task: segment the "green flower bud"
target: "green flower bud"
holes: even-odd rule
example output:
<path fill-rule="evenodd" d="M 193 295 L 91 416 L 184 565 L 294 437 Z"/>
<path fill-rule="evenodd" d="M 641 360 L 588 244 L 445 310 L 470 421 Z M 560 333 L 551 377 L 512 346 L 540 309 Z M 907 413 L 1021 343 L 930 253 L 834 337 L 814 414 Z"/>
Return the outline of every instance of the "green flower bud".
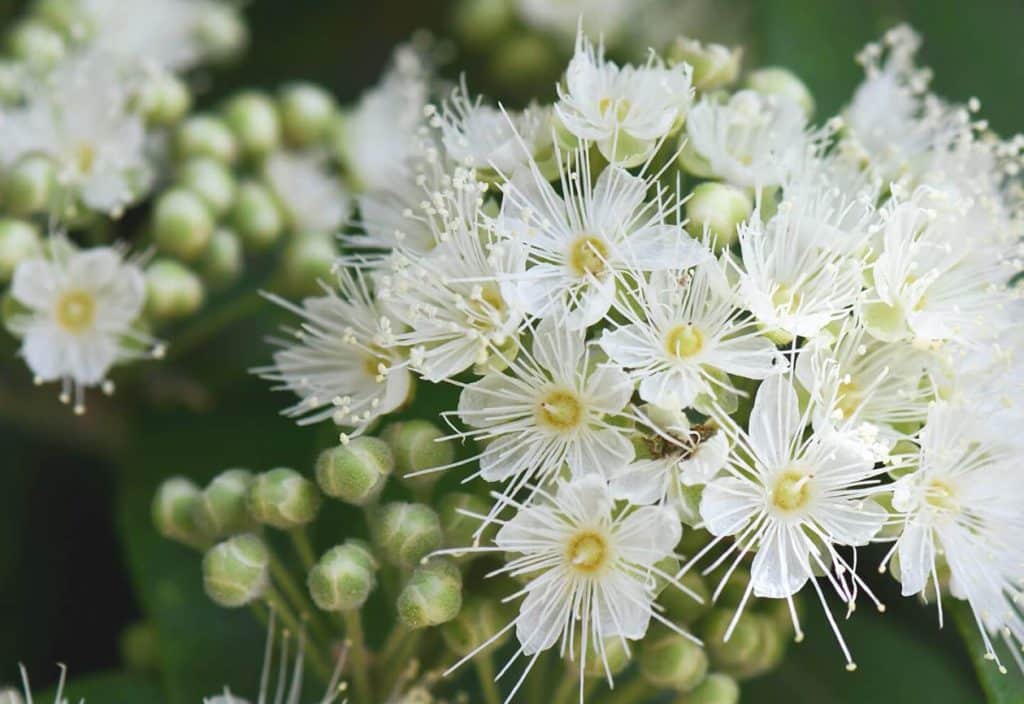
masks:
<path fill-rule="evenodd" d="M 465 656 L 493 637 L 508 623 L 508 619 L 502 611 L 500 602 L 494 599 L 477 596 L 473 596 L 468 598 L 455 618 L 443 624 L 440 630 L 447 647 L 458 656 Z M 506 632 L 491 645 L 497 649 L 507 640 L 511 632 Z"/>
<path fill-rule="evenodd" d="M 715 609 L 704 623 L 702 637 L 708 654 L 714 666 L 727 672 L 741 671 L 757 658 L 761 643 L 761 627 L 749 612 L 745 612 L 735 625 L 728 641 L 723 640 L 736 613 L 735 609 Z"/>
<path fill-rule="evenodd" d="M 328 92 L 316 85 L 305 83 L 298 83 L 286 87 L 282 90 L 279 100 L 282 128 L 285 138 L 290 144 L 301 147 L 317 142 L 326 137 L 336 112 L 336 106 L 333 98 Z"/>
<path fill-rule="evenodd" d="M 200 115 L 187 118 L 178 129 L 176 136 L 176 150 L 179 157 L 207 156 L 227 164 L 233 163 L 237 159 L 239 147 L 233 134 L 224 122 L 218 118 L 206 115 Z"/>
<path fill-rule="evenodd" d="M 460 571 L 451 561 L 436 560 L 415 570 L 398 597 L 397 608 L 399 621 L 407 628 L 416 629 L 439 625 L 448 622 L 457 616 L 462 606 L 462 580 Z"/>
<path fill-rule="evenodd" d="M 696 89 L 702 91 L 711 91 L 730 85 L 736 80 L 740 69 L 743 53 L 741 48 L 730 49 L 722 45 L 713 43 L 705 44 L 699 41 L 685 37 L 678 37 L 668 50 L 668 61 L 673 64 L 684 62 L 693 67 L 693 84 Z"/>
<path fill-rule="evenodd" d="M 153 236 L 158 248 L 162 251 L 187 261 L 193 261 L 204 251 L 212 236 L 214 228 L 214 222 L 209 209 L 198 195 L 186 189 L 176 188 L 161 195 L 156 204 L 153 227 Z"/>
<path fill-rule="evenodd" d="M 0 218 L 0 284 L 10 280 L 17 265 L 22 261 L 38 254 L 41 250 L 41 240 L 37 229 L 31 224 L 23 221 L 7 218 Z"/>
<path fill-rule="evenodd" d="M 749 614 L 759 630 L 760 640 L 759 647 L 755 655 L 746 666 L 737 670 L 733 675 L 743 679 L 751 678 L 765 673 L 775 668 L 782 660 L 785 653 L 787 642 L 783 635 L 782 631 L 771 616 L 758 613 Z"/>
<path fill-rule="evenodd" d="M 215 231 L 207 248 L 204 252 L 198 263 L 199 270 L 203 280 L 213 288 L 222 289 L 234 283 L 242 273 L 244 265 L 244 255 L 241 240 L 237 234 L 230 230 L 222 228 Z"/>
<path fill-rule="evenodd" d="M 164 481 L 157 490 L 152 507 L 152 514 L 155 527 L 162 536 L 192 546 L 200 546 L 209 542 L 209 537 L 196 523 L 196 508 L 200 500 L 200 489 L 191 481 L 182 477 L 175 477 Z"/>
<path fill-rule="evenodd" d="M 139 108 L 141 113 L 150 125 L 160 127 L 169 127 L 179 122 L 188 112 L 191 106 L 192 98 L 187 85 L 180 77 L 170 72 L 165 72 L 150 76 L 140 91 Z"/>
<path fill-rule="evenodd" d="M 50 159 L 41 155 L 29 155 L 17 162 L 8 172 L 3 185 L 3 196 L 4 208 L 7 213 L 14 216 L 23 216 L 43 212 L 49 205 L 56 181 L 54 165 Z"/>
<path fill-rule="evenodd" d="M 631 661 L 631 655 L 622 639 L 618 637 L 611 637 L 604 640 L 603 646 L 604 650 L 603 657 L 594 647 L 592 640 L 588 638 L 584 677 L 603 680 L 608 676 L 605 669 L 605 659 L 612 676 L 618 676 L 627 668 Z"/>
<path fill-rule="evenodd" d="M 720 673 L 712 673 L 692 691 L 681 695 L 674 700 L 671 704 L 738 704 L 740 700 L 740 688 L 738 683 L 727 675 Z"/>
<path fill-rule="evenodd" d="M 197 275 L 183 264 L 169 259 L 158 259 L 150 264 L 146 271 L 146 311 L 152 318 L 160 320 L 178 318 L 192 314 L 202 305 L 205 295 L 202 283 Z"/>
<path fill-rule="evenodd" d="M 238 55 L 248 42 L 248 30 L 238 10 L 226 3 L 207 3 L 196 30 L 197 35 L 208 56 L 215 61 L 226 61 Z"/>
<path fill-rule="evenodd" d="M 696 186 L 686 205 L 687 229 L 694 238 L 701 239 L 708 230 L 717 251 L 726 248 L 735 242 L 738 236 L 738 225 L 750 218 L 754 207 L 753 199 L 749 192 L 731 185 L 714 182 L 707 182 Z"/>
<path fill-rule="evenodd" d="M 152 623 L 143 621 L 130 625 L 123 630 L 120 636 L 120 651 L 122 661 L 128 670 L 138 672 L 158 672 L 161 664 L 159 635 L 157 627 Z"/>
<path fill-rule="evenodd" d="M 315 484 L 294 470 L 286 468 L 276 468 L 257 476 L 249 492 L 249 509 L 252 516 L 259 522 L 285 530 L 303 526 L 314 520 L 320 508 L 321 498 Z"/>
<path fill-rule="evenodd" d="M 284 218 L 273 196 L 269 190 L 255 181 L 244 181 L 238 188 L 235 204 L 231 216 L 233 224 L 246 245 L 257 250 L 263 250 L 274 244 L 282 233 L 284 226 Z"/>
<path fill-rule="evenodd" d="M 442 535 L 439 517 L 430 507 L 423 504 L 403 503 L 396 502 L 385 505 L 382 510 L 378 529 L 377 542 L 384 552 L 387 561 L 398 566 L 411 567 L 416 565 L 427 555 L 440 547 L 442 542 Z"/>
<path fill-rule="evenodd" d="M 454 457 L 454 445 L 449 441 L 439 441 L 445 434 L 438 427 L 426 420 L 412 420 L 390 425 L 383 430 L 382 436 L 391 446 L 395 456 L 397 476 L 407 485 L 413 488 L 430 488 L 440 477 L 441 472 L 431 472 L 413 477 L 406 477 L 410 474 L 450 464 Z"/>
<path fill-rule="evenodd" d="M 815 110 L 815 102 L 813 97 L 803 81 L 790 71 L 781 67 L 767 67 L 750 72 L 745 81 L 747 87 L 759 93 L 767 95 L 781 95 L 793 100 L 803 111 L 809 120 L 813 115 Z"/>
<path fill-rule="evenodd" d="M 394 461 L 390 447 L 383 441 L 372 437 L 362 436 L 352 440 L 347 444 L 325 450 L 318 457 L 315 467 L 317 481 L 323 493 L 348 503 L 361 506 L 377 499 L 394 467 Z"/>
<path fill-rule="evenodd" d="M 11 31 L 8 37 L 9 50 L 13 56 L 35 67 L 44 68 L 49 68 L 54 66 L 64 58 L 66 51 L 65 43 L 60 33 L 46 24 L 38 21 L 29 20 L 21 23 Z"/>
<path fill-rule="evenodd" d="M 267 155 L 279 146 L 281 137 L 281 128 L 275 105 L 270 98 L 260 93 L 251 92 L 238 95 L 229 102 L 225 110 L 226 120 L 237 138 L 243 152 L 251 156 L 260 157 Z"/>
<path fill-rule="evenodd" d="M 231 538 L 211 548 L 204 557 L 202 567 L 205 591 L 214 602 L 224 607 L 233 608 L 246 605 L 262 597 L 269 586 L 269 571 L 270 555 L 264 542 L 254 534 L 246 533 Z"/>
<path fill-rule="evenodd" d="M 288 244 L 283 253 L 281 263 L 282 285 L 288 293 L 298 297 L 322 294 L 321 281 L 329 281 L 333 279 L 332 269 L 338 257 L 335 237 L 325 233 L 307 233 L 297 235 Z"/>
<path fill-rule="evenodd" d="M 248 494 L 253 482 L 253 473 L 243 469 L 229 469 L 216 476 L 201 493 L 196 506 L 195 523 L 207 534 L 217 538 L 221 538 L 254 529 L 255 523 L 249 513 L 248 506 Z"/>
<path fill-rule="evenodd" d="M 695 569 L 687 572 L 681 577 L 677 581 L 702 599 L 698 601 L 688 594 L 674 586 L 665 589 L 659 598 L 659 603 L 665 610 L 666 617 L 675 624 L 693 624 L 711 608 L 711 592 L 706 582 Z"/>
<path fill-rule="evenodd" d="M 439 512 L 445 543 L 454 547 L 474 545 L 474 534 L 480 526 L 482 521 L 463 512 L 486 516 L 491 508 L 490 504 L 484 499 L 474 494 L 459 492 L 444 493 L 440 501 Z M 481 536 L 481 542 L 487 544 L 496 531 L 497 525 L 490 526 Z M 472 557 L 471 553 L 466 557 Z"/>
<path fill-rule="evenodd" d="M 372 554 L 365 545 L 357 541 L 349 541 L 328 551 L 311 570 L 308 576 L 307 585 L 313 600 L 320 609 L 330 612 L 350 611 L 360 609 L 365 603 L 376 584 L 376 573 L 378 565 Z"/>
<path fill-rule="evenodd" d="M 685 692 L 692 690 L 704 679 L 708 668 L 708 660 L 703 648 L 696 643 L 671 630 L 665 629 L 657 629 L 646 636 L 641 645 L 638 660 L 642 676 L 650 683 L 659 688 Z"/>
<path fill-rule="evenodd" d="M 453 22 L 458 35 L 474 46 L 483 47 L 493 43 L 508 29 L 513 19 L 511 6 L 509 0 L 460 0 L 455 7 Z"/>
<path fill-rule="evenodd" d="M 178 182 L 197 195 L 217 218 L 228 213 L 235 199 L 236 183 L 231 172 L 223 162 L 209 157 L 196 157 L 189 160 L 182 168 L 178 176 Z"/>

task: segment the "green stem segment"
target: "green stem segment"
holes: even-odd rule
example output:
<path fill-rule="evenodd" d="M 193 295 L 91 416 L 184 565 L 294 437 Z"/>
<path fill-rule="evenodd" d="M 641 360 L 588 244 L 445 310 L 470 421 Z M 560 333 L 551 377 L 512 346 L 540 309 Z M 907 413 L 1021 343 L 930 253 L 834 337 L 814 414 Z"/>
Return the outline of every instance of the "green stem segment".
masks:
<path fill-rule="evenodd" d="M 369 675 L 369 658 L 365 641 L 360 611 L 356 609 L 349 611 L 343 612 L 346 629 L 346 634 L 350 649 L 351 665 L 351 672 L 358 704 L 371 704 L 374 702 L 372 685 Z"/>
<path fill-rule="evenodd" d="M 287 629 L 296 634 L 303 632 L 303 626 L 292 612 L 287 601 L 271 586 L 267 591 L 265 598 L 269 607 L 273 609 Z M 332 672 L 320 649 L 315 647 L 306 648 L 306 659 L 319 679 L 326 684 L 330 681 Z"/>
<path fill-rule="evenodd" d="M 485 704 L 502 704 L 503 699 L 495 681 L 495 670 L 492 658 L 489 653 L 477 655 L 473 660 L 484 699 Z"/>
<path fill-rule="evenodd" d="M 302 619 L 308 621 L 311 629 L 317 638 L 321 640 L 324 645 L 330 645 L 333 638 L 318 616 L 318 612 L 308 600 L 305 590 L 300 586 L 286 566 L 271 549 L 270 554 L 270 568 L 274 583 L 284 591 L 286 597 Z"/>

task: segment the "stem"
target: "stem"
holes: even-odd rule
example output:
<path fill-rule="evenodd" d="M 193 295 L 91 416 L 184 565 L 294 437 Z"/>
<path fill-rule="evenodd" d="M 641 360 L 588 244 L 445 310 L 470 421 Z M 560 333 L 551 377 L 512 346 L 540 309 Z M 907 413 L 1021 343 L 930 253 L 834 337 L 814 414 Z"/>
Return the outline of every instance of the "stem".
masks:
<path fill-rule="evenodd" d="M 218 333 L 225 327 L 259 311 L 265 301 L 258 291 L 251 291 L 200 318 L 198 322 L 187 329 L 181 334 L 177 336 L 175 344 L 170 347 L 172 359 L 178 359 L 195 348 L 200 346 Z"/>
<path fill-rule="evenodd" d="M 316 558 L 314 549 L 307 530 L 303 525 L 289 531 L 289 535 L 293 543 L 293 545 L 306 571 L 312 570 L 316 563 Z"/>
<path fill-rule="evenodd" d="M 297 634 L 302 632 L 302 625 L 291 611 L 285 599 L 272 587 L 269 587 L 265 598 L 267 603 L 281 619 L 287 628 Z M 319 648 L 315 647 L 306 648 L 307 658 L 316 675 L 325 683 L 329 683 L 332 673 L 331 668 L 324 659 Z"/>
<path fill-rule="evenodd" d="M 317 638 L 323 641 L 327 646 L 333 640 L 333 636 L 324 625 L 319 617 L 319 613 L 306 597 L 306 593 L 295 580 L 292 574 L 272 549 L 268 549 L 270 556 L 270 567 L 272 576 L 275 583 L 282 588 L 292 605 L 304 619 L 308 621 Z"/>
<path fill-rule="evenodd" d="M 473 661 L 478 677 L 485 704 L 502 704 L 502 697 L 497 686 L 495 679 L 495 670 L 492 658 L 488 652 L 475 657 Z"/>
<path fill-rule="evenodd" d="M 351 663 L 351 671 L 358 703 L 363 702 L 370 704 L 374 702 L 372 685 L 369 676 L 369 660 L 363 630 L 361 615 L 359 609 L 343 612 L 347 639 L 350 645 Z"/>

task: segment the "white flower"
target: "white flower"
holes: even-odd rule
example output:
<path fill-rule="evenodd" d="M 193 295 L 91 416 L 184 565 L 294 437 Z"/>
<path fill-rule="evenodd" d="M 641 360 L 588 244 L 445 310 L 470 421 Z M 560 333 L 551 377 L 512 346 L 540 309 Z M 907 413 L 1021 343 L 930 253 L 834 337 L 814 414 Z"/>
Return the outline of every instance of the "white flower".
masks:
<path fill-rule="evenodd" d="M 19 665 L 22 683 L 22 691 L 15 688 L 4 688 L 0 689 L 0 701 L 9 702 L 12 704 L 17 704 L 24 701 L 28 704 L 33 704 L 33 698 L 30 684 L 28 674 L 24 666 Z M 63 695 L 67 677 L 67 668 L 63 665 L 59 665 L 60 675 L 56 688 L 56 691 L 54 695 L 53 704 L 69 704 L 68 699 Z"/>
<path fill-rule="evenodd" d="M 680 128 L 693 99 L 692 68 L 684 62 L 668 68 L 652 51 L 646 64 L 639 67 L 627 65 L 621 67 L 605 59 L 603 46 L 595 47 L 581 31 L 577 39 L 575 54 L 566 72 L 565 87 L 559 86 L 559 101 L 555 107 L 556 113 L 570 133 L 581 139 L 595 142 L 602 154 L 612 163 L 627 167 L 639 165 L 649 159 L 659 144 L 670 134 Z"/>
<path fill-rule="evenodd" d="M 633 296 L 616 309 L 627 322 L 605 332 L 599 343 L 612 360 L 628 370 L 631 378 L 639 383 L 639 395 L 645 401 L 667 409 L 680 409 L 694 406 L 702 395 L 712 397 L 719 391 L 734 391 L 726 374 L 760 380 L 785 368 L 785 361 L 772 342 L 761 334 L 756 323 L 735 306 L 736 296 L 709 252 L 705 261 L 690 270 L 652 273 L 648 281 L 639 283 Z"/>
<path fill-rule="evenodd" d="M 265 176 L 290 220 L 293 228 L 299 233 L 318 232 L 332 234 L 342 227 L 353 211 L 351 198 L 338 179 L 329 172 L 325 156 L 314 154 L 296 154 L 278 150 L 269 157 L 264 167 Z"/>
<path fill-rule="evenodd" d="M 726 576 L 737 567 L 745 552 L 755 552 L 751 568 L 751 579 L 736 617 L 750 596 L 788 600 L 798 638 L 801 630 L 791 603 L 793 595 L 810 582 L 818 596 L 851 669 L 852 660 L 814 574 L 823 572 L 835 591 L 852 609 L 858 588 L 875 598 L 837 550 L 837 546 L 862 546 L 873 539 L 886 520 L 887 512 L 870 497 L 878 492 L 877 477 L 886 470 L 876 470 L 873 461 L 837 432 L 822 427 L 807 435 L 805 431 L 812 409 L 801 413 L 790 377 L 774 376 L 763 382 L 756 396 L 747 432 L 739 431 L 728 417 L 723 421 L 739 451 L 730 455 L 727 472 L 706 484 L 699 511 L 706 527 L 716 538 L 712 545 L 731 535 L 736 543 L 709 568 L 731 561 Z"/>
<path fill-rule="evenodd" d="M 763 95 L 746 89 L 735 93 L 725 102 L 706 96 L 691 110 L 686 123 L 688 140 L 682 156 L 688 168 L 703 176 L 711 176 L 725 180 L 735 185 L 759 189 L 779 185 L 784 181 L 794 163 L 800 159 L 808 142 L 804 112 L 796 102 L 780 95 Z"/>
<path fill-rule="evenodd" d="M 338 425 L 352 428 L 358 434 L 375 419 L 400 407 L 409 397 L 413 380 L 402 351 L 392 346 L 394 331 L 386 310 L 374 298 L 365 275 L 343 267 L 338 274 L 338 290 L 329 290 L 325 296 L 306 299 L 300 307 L 275 296 L 269 298 L 301 317 L 303 321 L 301 328 L 293 331 L 295 341 L 276 341 L 281 349 L 274 353 L 274 364 L 256 370 L 263 378 L 281 383 L 277 388 L 290 390 L 302 398 L 299 402 L 285 410 L 285 415 L 299 419 L 299 424 L 310 424 L 330 418 Z"/>
<path fill-rule="evenodd" d="M 142 119 L 133 109 L 133 81 L 122 64 L 108 56 L 92 53 L 75 57 L 63 63 L 43 80 L 33 84 L 24 104 L 0 113 L 5 136 L 0 142 L 0 165 L 9 167 L 28 154 L 43 154 L 54 161 L 59 185 L 68 190 L 57 195 L 68 199 L 57 204 L 59 214 L 73 206 L 75 198 L 79 198 L 87 207 L 116 216 L 148 188 L 151 176 L 146 146 L 146 133 Z"/>
<path fill-rule="evenodd" d="M 975 615 L 989 658 L 998 661 L 998 655 L 989 635 L 1006 640 L 1012 653 L 1018 650 L 1024 640 L 1024 623 L 1019 610 L 1024 549 L 1019 538 L 1024 530 L 1024 484 L 1020 480 L 1020 448 L 986 417 L 980 417 L 972 407 L 939 402 L 930 410 L 928 421 L 920 435 L 920 453 L 917 470 L 896 482 L 892 503 L 903 519 L 902 533 L 891 551 L 899 555 L 899 575 L 904 596 L 922 593 L 931 581 L 939 594 L 939 568 L 946 566 L 951 576 L 950 589 L 954 597 L 968 601 Z"/>
<path fill-rule="evenodd" d="M 61 400 L 67 403 L 73 399 L 76 413 L 84 412 L 84 388 L 101 385 L 108 391 L 114 387 L 106 378 L 111 368 L 120 362 L 163 354 L 163 347 L 135 328 L 145 302 L 145 279 L 139 265 L 124 260 L 120 251 L 110 246 L 79 250 L 62 237 L 56 236 L 50 240 L 48 256 L 23 260 L 15 270 L 11 287 L 12 298 L 26 310 L 17 314 L 8 322 L 11 329 L 22 338 L 21 353 L 39 383 L 60 380 L 62 384 Z"/>
<path fill-rule="evenodd" d="M 500 228 L 528 247 L 532 265 L 518 280 L 517 290 L 527 311 L 539 317 L 565 316 L 568 325 L 582 327 L 595 323 L 607 313 L 615 297 L 617 282 L 622 271 L 647 271 L 691 266 L 703 256 L 703 249 L 680 226 L 667 224 L 666 219 L 672 207 L 665 192 L 655 186 L 653 177 L 635 177 L 621 167 L 607 166 L 591 187 L 590 160 L 584 147 L 572 154 L 573 166 L 559 160 L 562 195 L 557 193 L 535 166 L 530 177 L 522 172 L 504 187 Z M 657 194 L 650 200 L 645 198 L 650 188 L 657 188 Z"/>

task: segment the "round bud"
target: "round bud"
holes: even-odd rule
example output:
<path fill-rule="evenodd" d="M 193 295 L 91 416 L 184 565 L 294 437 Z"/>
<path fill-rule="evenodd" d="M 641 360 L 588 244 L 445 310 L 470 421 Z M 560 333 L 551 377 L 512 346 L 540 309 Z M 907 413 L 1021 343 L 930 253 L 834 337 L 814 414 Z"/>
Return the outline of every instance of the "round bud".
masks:
<path fill-rule="evenodd" d="M 671 704 L 738 704 L 740 700 L 740 686 L 736 681 L 727 675 L 720 673 L 714 673 L 707 676 L 695 689 L 676 698 Z"/>
<path fill-rule="evenodd" d="M 202 305 L 204 298 L 204 291 L 202 283 L 197 275 L 185 265 L 170 259 L 158 259 L 150 264 L 146 271 L 146 310 L 148 315 L 157 320 L 180 318 L 192 314 Z"/>
<path fill-rule="evenodd" d="M 130 671 L 143 672 L 158 672 L 161 664 L 159 635 L 157 627 L 153 623 L 142 621 L 130 625 L 123 630 L 120 636 L 120 650 L 122 661 Z"/>
<path fill-rule="evenodd" d="M 793 101 L 801 108 L 808 119 L 813 116 L 815 109 L 815 101 L 809 90 L 801 79 L 787 69 L 780 67 L 766 67 L 751 72 L 747 77 L 745 82 L 747 87 L 759 93 L 766 95 L 779 95 L 787 97 Z"/>
<path fill-rule="evenodd" d="M 50 159 L 41 155 L 29 155 L 18 161 L 8 172 L 3 185 L 3 200 L 5 213 L 15 216 L 23 216 L 42 212 L 48 207 L 53 193 L 56 178 L 54 165 Z"/>
<path fill-rule="evenodd" d="M 297 235 L 289 242 L 282 255 L 281 267 L 282 285 L 289 294 L 299 297 L 322 293 L 320 282 L 333 280 L 332 268 L 339 257 L 334 236 L 324 233 L 307 233 Z"/>
<path fill-rule="evenodd" d="M 454 446 L 450 441 L 440 440 L 445 434 L 440 428 L 426 420 L 411 420 L 390 425 L 383 430 L 382 436 L 391 446 L 395 456 L 397 474 L 401 481 L 412 488 L 430 487 L 440 478 L 441 472 L 431 472 L 408 478 L 409 474 L 444 466 L 450 464 L 454 457 Z"/>
<path fill-rule="evenodd" d="M 732 49 L 716 43 L 703 44 L 699 41 L 685 37 L 678 37 L 670 48 L 668 54 L 669 61 L 674 64 L 684 62 L 693 68 L 693 85 L 697 90 L 708 91 L 728 86 L 735 81 L 739 73 L 742 57 L 742 49 L 738 48 Z"/>
<path fill-rule="evenodd" d="M 457 33 L 471 45 L 483 47 L 497 41 L 513 21 L 511 3 L 507 0 L 460 0 L 455 7 L 453 22 Z"/>
<path fill-rule="evenodd" d="M 373 501 L 378 497 L 394 467 L 394 461 L 390 447 L 384 442 L 376 438 L 363 436 L 352 440 L 347 444 L 325 450 L 318 457 L 315 467 L 317 481 L 322 491 L 327 495 L 355 505 L 361 506 Z"/>
<path fill-rule="evenodd" d="M 222 606 L 232 608 L 246 605 L 262 597 L 269 585 L 269 569 L 270 557 L 267 547 L 261 539 L 251 532 L 230 538 L 212 548 L 204 556 L 202 567 L 205 591 L 214 602 Z"/>
<path fill-rule="evenodd" d="M 702 681 L 707 673 L 708 661 L 703 648 L 691 640 L 673 631 L 666 629 L 658 629 L 646 636 L 641 645 L 638 660 L 642 676 L 650 683 L 659 688 L 683 692 L 689 691 Z"/>
<path fill-rule="evenodd" d="M 307 585 L 313 600 L 320 609 L 330 612 L 350 611 L 360 609 L 365 603 L 376 584 L 377 562 L 366 546 L 358 541 L 349 541 L 328 551 L 309 572 Z"/>
<path fill-rule="evenodd" d="M 475 514 L 479 516 L 486 516 L 492 507 L 486 500 L 474 494 L 459 492 L 444 493 L 440 501 L 439 515 L 446 544 L 456 547 L 474 545 L 474 535 L 482 523 L 481 519 L 466 514 Z M 496 530 L 496 524 L 492 529 L 490 525 L 480 538 L 482 543 L 488 543 Z M 473 553 L 465 556 L 472 557 Z"/>
<path fill-rule="evenodd" d="M 148 77 L 140 92 L 139 101 L 140 111 L 149 125 L 160 127 L 168 127 L 179 122 L 189 111 L 192 99 L 187 84 L 173 72 L 165 71 Z"/>
<path fill-rule="evenodd" d="M 788 639 L 783 636 L 783 629 L 778 626 L 770 615 L 759 613 L 751 613 L 750 615 L 759 631 L 760 638 L 759 647 L 755 655 L 745 667 L 732 674 L 743 679 L 754 677 L 774 669 L 783 659 Z"/>
<path fill-rule="evenodd" d="M 229 286 L 237 280 L 242 272 L 244 264 L 243 250 L 241 240 L 237 234 L 230 230 L 221 228 L 214 233 L 208 246 L 198 263 L 200 273 L 204 281 L 213 288 L 219 289 Z"/>
<path fill-rule="evenodd" d="M 8 36 L 9 51 L 13 57 L 33 66 L 41 68 L 49 68 L 55 66 L 64 58 L 66 51 L 65 43 L 60 33 L 45 23 L 31 20 L 20 23 Z"/>
<path fill-rule="evenodd" d="M 665 610 L 665 614 L 673 623 L 682 624 L 693 624 L 711 608 L 711 592 L 707 584 L 698 571 L 693 570 L 687 572 L 681 577 L 676 580 L 703 601 L 699 601 L 689 594 L 672 585 L 665 589 L 659 598 L 659 602 Z"/>
<path fill-rule="evenodd" d="M 195 260 L 204 250 L 209 242 L 214 230 L 214 222 L 210 212 L 202 199 L 190 190 L 175 188 L 161 195 L 156 204 L 153 227 L 153 236 L 158 248 L 162 251 L 187 261 Z"/>
<path fill-rule="evenodd" d="M 209 542 L 209 536 L 202 531 L 196 522 L 196 508 L 200 499 L 200 489 L 191 481 L 182 477 L 175 477 L 164 481 L 157 490 L 152 504 L 152 514 L 155 527 L 162 536 L 193 546 L 199 546 Z"/>
<path fill-rule="evenodd" d="M 752 214 L 754 205 L 752 196 L 745 190 L 728 184 L 713 182 L 708 182 L 697 185 L 686 205 L 687 229 L 694 238 L 702 239 L 706 230 L 712 238 L 715 248 L 720 250 L 728 247 L 736 241 L 738 234 L 738 225 L 747 220 Z"/>
<path fill-rule="evenodd" d="M 449 621 L 457 616 L 462 606 L 462 580 L 460 571 L 451 561 L 436 560 L 415 570 L 398 597 L 397 608 L 399 621 L 407 628 L 414 629 L 440 625 Z"/>
<path fill-rule="evenodd" d="M 450 650 L 459 656 L 465 656 L 482 645 L 496 634 L 508 623 L 508 618 L 502 612 L 500 601 L 476 595 L 468 598 L 455 618 L 442 625 L 441 632 L 444 640 Z M 494 642 L 493 646 L 497 648 L 507 641 L 510 633 L 506 632 Z"/>
<path fill-rule="evenodd" d="M 239 185 L 231 218 L 235 228 L 247 246 L 257 250 L 263 250 L 274 244 L 282 233 L 284 226 L 283 216 L 273 196 L 269 190 L 255 181 L 244 181 Z"/>
<path fill-rule="evenodd" d="M 248 500 L 250 513 L 258 522 L 285 530 L 306 525 L 315 519 L 321 504 L 321 497 L 314 483 L 308 480 L 296 471 L 286 468 L 276 468 L 257 476 L 250 489 Z"/>
<path fill-rule="evenodd" d="M 282 90 L 279 100 L 282 130 L 287 141 L 296 146 L 306 146 L 327 137 L 336 109 L 334 98 L 328 92 L 316 85 L 305 83 L 289 85 Z"/>
<path fill-rule="evenodd" d="M 206 156 L 216 159 L 224 163 L 233 163 L 238 155 L 238 145 L 232 132 L 222 120 L 212 116 L 200 115 L 187 118 L 178 129 L 176 136 L 176 150 L 179 157 Z"/>
<path fill-rule="evenodd" d="M 741 671 L 756 659 L 761 645 L 761 628 L 750 613 L 744 613 L 737 622 L 727 642 L 724 638 L 736 613 L 734 609 L 715 609 L 703 624 L 702 638 L 709 657 L 716 668 L 730 672 Z"/>
<path fill-rule="evenodd" d="M 0 284 L 8 281 L 13 275 L 15 269 L 21 261 L 36 255 L 41 251 L 41 240 L 37 229 L 32 224 L 19 220 L 7 218 L 0 218 Z"/>
<path fill-rule="evenodd" d="M 226 120 L 237 138 L 243 152 L 249 155 L 259 157 L 264 156 L 276 149 L 280 145 L 281 129 L 275 105 L 270 98 L 262 94 L 251 92 L 239 95 L 230 100 L 225 110 Z"/>
<path fill-rule="evenodd" d="M 178 182 L 197 195 L 206 205 L 215 217 L 220 217 L 227 213 L 234 201 L 236 188 L 235 180 L 231 172 L 223 162 L 209 157 L 194 157 L 185 163 L 178 175 Z"/>
<path fill-rule="evenodd" d="M 417 565 L 424 557 L 441 546 L 442 536 L 439 517 L 430 507 L 423 504 L 405 503 L 396 502 L 385 505 L 381 511 L 377 540 L 388 562 L 399 566 L 410 567 Z"/>
<path fill-rule="evenodd" d="M 599 653 L 595 648 L 592 639 L 588 639 L 587 646 L 585 677 L 594 679 L 605 680 L 608 674 L 605 668 L 606 663 L 612 676 L 617 676 L 627 668 L 631 661 L 631 654 L 622 638 L 618 637 L 605 638 L 603 645 L 603 653 Z"/>
<path fill-rule="evenodd" d="M 0 704 L 24 704 L 24 700 L 21 693 L 17 690 L 13 688 L 4 688 L 0 690 Z"/>
<path fill-rule="evenodd" d="M 207 55 L 214 61 L 224 61 L 233 58 L 245 47 L 248 39 L 248 31 L 239 11 L 227 3 L 206 3 L 196 29 L 197 36 Z"/>
<path fill-rule="evenodd" d="M 251 530 L 255 527 L 248 510 L 248 493 L 253 482 L 253 473 L 243 469 L 229 469 L 216 476 L 201 493 L 196 509 L 195 522 L 206 534 L 220 538 Z"/>

